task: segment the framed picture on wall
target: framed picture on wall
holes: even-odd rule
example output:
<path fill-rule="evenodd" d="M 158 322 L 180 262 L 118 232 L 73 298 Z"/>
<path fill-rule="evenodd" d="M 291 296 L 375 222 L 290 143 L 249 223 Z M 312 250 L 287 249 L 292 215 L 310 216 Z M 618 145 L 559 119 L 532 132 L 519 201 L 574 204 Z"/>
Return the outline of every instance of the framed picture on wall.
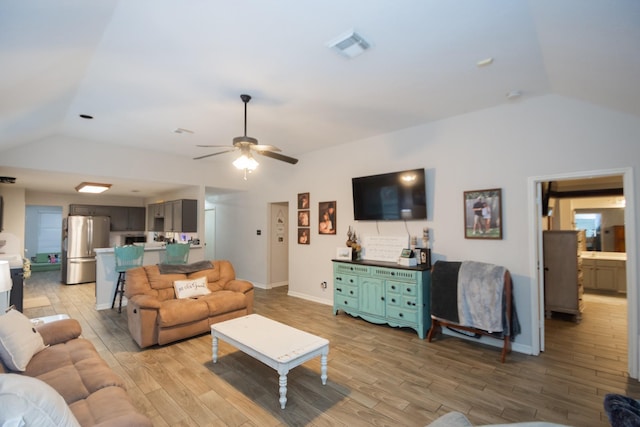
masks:
<path fill-rule="evenodd" d="M 336 208 L 336 204 L 335 200 L 330 202 L 319 202 L 319 224 L 318 228 L 319 234 L 330 234 L 335 235 L 337 228 L 336 219 L 337 215 Z"/>
<path fill-rule="evenodd" d="M 502 239 L 501 189 L 489 189 L 485 190 L 464 191 L 464 226 L 465 238 L 470 239 Z"/>
<path fill-rule="evenodd" d="M 298 196 L 298 209 L 309 209 L 310 205 L 310 196 L 308 192 L 306 193 L 299 193 Z"/>
<path fill-rule="evenodd" d="M 308 228 L 298 228 L 298 243 L 301 244 L 310 244 L 310 229 Z"/>
<path fill-rule="evenodd" d="M 302 210 L 298 211 L 298 226 L 301 227 L 309 227 L 310 225 L 310 211 L 308 210 Z"/>

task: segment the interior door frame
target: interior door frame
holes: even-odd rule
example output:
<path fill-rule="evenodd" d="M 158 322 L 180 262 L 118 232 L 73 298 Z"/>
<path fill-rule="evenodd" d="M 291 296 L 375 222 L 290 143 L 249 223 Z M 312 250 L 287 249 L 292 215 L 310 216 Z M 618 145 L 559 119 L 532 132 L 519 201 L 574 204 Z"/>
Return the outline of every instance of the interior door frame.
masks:
<path fill-rule="evenodd" d="M 543 182 L 617 175 L 622 175 L 623 179 L 625 203 L 625 242 L 627 253 L 626 271 L 627 281 L 627 335 L 628 373 L 631 378 L 638 379 L 638 374 L 640 361 L 638 354 L 638 313 L 640 306 L 638 299 L 637 268 L 637 249 L 635 211 L 636 202 L 633 169 L 628 167 L 622 168 L 547 175 L 528 178 L 529 221 L 530 263 L 530 277 L 534 278 L 532 282 L 530 298 L 531 304 L 531 325 L 538 325 L 538 333 L 534 330 L 532 334 L 532 351 L 534 355 L 538 355 L 540 351 L 544 351 L 545 326 L 544 321 L 544 276 L 542 272 L 542 230 L 541 201 L 540 187 Z"/>

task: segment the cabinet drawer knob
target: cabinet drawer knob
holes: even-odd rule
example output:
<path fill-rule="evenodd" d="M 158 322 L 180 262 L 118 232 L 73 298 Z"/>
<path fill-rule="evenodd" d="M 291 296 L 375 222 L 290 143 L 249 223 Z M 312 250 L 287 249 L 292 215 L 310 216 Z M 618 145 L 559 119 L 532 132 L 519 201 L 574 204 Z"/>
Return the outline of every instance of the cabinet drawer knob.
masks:
<path fill-rule="evenodd" d="M 352 289 L 349 293 L 352 295 L 354 294 L 354 293 Z"/>
<path fill-rule="evenodd" d="M 410 288 L 406 288 L 406 290 L 408 293 L 412 292 L 412 289 Z"/>
<path fill-rule="evenodd" d="M 380 298 L 382 302 L 383 301 L 386 299 L 383 297 Z"/>
<path fill-rule="evenodd" d="M 399 313 L 399 317 L 403 317 L 403 313 Z"/>
<path fill-rule="evenodd" d="M 395 298 L 392 298 L 391 300 L 394 304 L 396 302 Z"/>
<path fill-rule="evenodd" d="M 336 288 L 337 293 L 338 292 L 342 292 L 342 288 Z"/>

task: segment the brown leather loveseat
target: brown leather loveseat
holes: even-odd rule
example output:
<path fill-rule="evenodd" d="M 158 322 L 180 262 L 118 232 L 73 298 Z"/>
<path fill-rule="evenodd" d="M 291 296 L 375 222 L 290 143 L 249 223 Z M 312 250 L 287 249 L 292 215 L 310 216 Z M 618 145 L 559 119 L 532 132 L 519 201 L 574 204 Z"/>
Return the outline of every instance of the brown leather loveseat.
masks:
<path fill-rule="evenodd" d="M 200 262 L 183 266 L 150 265 L 134 268 L 127 271 L 126 278 L 125 295 L 128 301 L 127 306 L 128 325 L 131 336 L 142 349 L 157 344 L 161 345 L 209 332 L 211 324 L 253 313 L 253 285 L 248 281 L 236 279 L 234 269 L 231 263 L 225 260 Z M 176 281 L 194 280 L 206 276 L 206 286 L 210 293 L 192 298 L 177 299 L 174 287 Z"/>
<path fill-rule="evenodd" d="M 37 333 L 41 335 L 44 348 L 33 355 L 26 365 L 18 371 L 11 370 L 0 361 L 0 425 L 49 425 L 119 427 L 152 427 L 152 421 L 137 410 L 125 389 L 125 383 L 100 356 L 92 343 L 88 340 L 81 337 L 81 326 L 76 319 L 64 319 L 37 326 Z M 36 332 L 27 330 L 21 335 L 28 335 Z"/>

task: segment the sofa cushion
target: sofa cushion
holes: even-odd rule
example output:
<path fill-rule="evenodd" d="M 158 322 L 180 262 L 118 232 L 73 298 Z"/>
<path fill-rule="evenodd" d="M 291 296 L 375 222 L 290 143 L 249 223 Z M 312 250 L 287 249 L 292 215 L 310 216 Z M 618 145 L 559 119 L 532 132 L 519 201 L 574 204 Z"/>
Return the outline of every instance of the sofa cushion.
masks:
<path fill-rule="evenodd" d="M 174 282 L 174 287 L 176 295 L 176 298 L 180 299 L 189 298 L 206 295 L 212 292 L 207 288 L 206 277 L 200 277 L 200 278 L 185 280 L 178 280 Z"/>
<path fill-rule="evenodd" d="M 162 303 L 161 307 L 158 311 L 158 325 L 162 328 L 185 324 L 204 319 L 209 318 L 209 309 L 206 302 L 201 299 L 207 297 L 202 297 L 197 299 L 177 299 L 167 300 Z"/>
<path fill-rule="evenodd" d="M 11 370 L 18 371 L 24 371 L 31 358 L 45 347 L 42 337 L 28 318 L 20 312 L 16 310 L 11 310 L 0 317 L 0 357 L 5 365 Z"/>
<path fill-rule="evenodd" d="M 57 390 L 63 397 L 68 404 L 87 398 L 90 394 L 105 387 L 114 386 L 125 387 L 123 380 L 115 373 L 99 355 L 91 342 L 85 339 L 79 338 L 47 348 L 34 356 L 27 367 L 25 374 L 31 376 L 39 378 Z"/>
<path fill-rule="evenodd" d="M 111 426 L 125 426 L 129 427 L 150 426 L 152 425 L 149 419 L 136 411 L 125 390 L 119 387 L 107 387 L 97 391 L 84 399 L 69 405 L 71 410 L 81 425 L 104 425 L 101 423 L 107 423 Z"/>
<path fill-rule="evenodd" d="M 247 303 L 245 295 L 237 292 L 221 290 L 210 294 L 201 298 L 208 306 L 209 313 L 212 314 L 218 315 L 243 309 L 247 307 Z"/>
<path fill-rule="evenodd" d="M 0 425 L 55 426 L 81 426 L 60 394 L 50 386 L 42 381 L 25 375 L 11 374 L 0 374 Z"/>

